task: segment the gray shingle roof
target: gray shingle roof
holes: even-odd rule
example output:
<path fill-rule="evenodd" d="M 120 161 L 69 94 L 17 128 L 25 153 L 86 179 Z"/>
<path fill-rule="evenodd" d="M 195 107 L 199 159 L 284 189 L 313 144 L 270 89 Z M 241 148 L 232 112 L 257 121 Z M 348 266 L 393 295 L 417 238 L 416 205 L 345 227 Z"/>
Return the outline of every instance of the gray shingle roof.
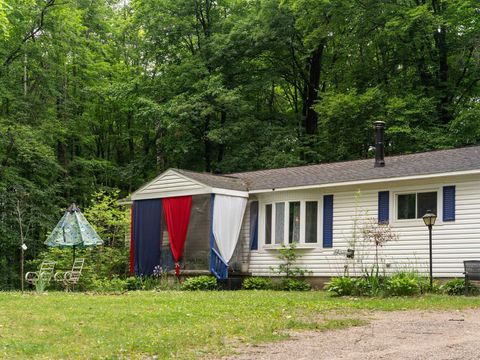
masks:
<path fill-rule="evenodd" d="M 328 184 L 346 182 L 424 175 L 480 169 L 480 146 L 434 151 L 405 155 L 385 157 L 385 168 L 374 168 L 374 160 L 370 159 L 341 162 L 266 170 L 229 174 L 228 176 L 235 177 L 243 180 L 249 190 L 277 189 L 303 186 Z"/>
<path fill-rule="evenodd" d="M 345 182 L 395 178 L 399 177 L 428 175 L 473 170 L 480 170 L 480 146 L 434 151 L 405 155 L 385 157 L 385 168 L 374 168 L 374 159 L 370 159 L 302 166 L 296 167 L 272 169 L 221 175 L 216 175 L 177 169 L 174 170 L 190 178 L 208 186 L 233 190 L 245 191 L 279 189 L 306 186 L 324 185 Z"/>
<path fill-rule="evenodd" d="M 199 182 L 208 186 L 219 188 L 234 190 L 244 191 L 248 190 L 245 184 L 241 179 L 227 175 L 215 175 L 208 173 L 202 173 L 179 169 L 172 169 L 175 171 L 189 178 Z"/>

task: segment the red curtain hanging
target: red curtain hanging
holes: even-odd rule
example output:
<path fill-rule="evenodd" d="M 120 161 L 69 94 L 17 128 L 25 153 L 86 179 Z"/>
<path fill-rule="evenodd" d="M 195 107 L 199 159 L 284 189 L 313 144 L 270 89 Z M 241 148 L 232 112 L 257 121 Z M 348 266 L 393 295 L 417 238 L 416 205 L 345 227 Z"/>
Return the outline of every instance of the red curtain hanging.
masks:
<path fill-rule="evenodd" d="M 134 275 L 134 251 L 135 253 L 134 244 L 134 204 L 132 204 L 130 211 L 130 219 L 131 223 L 130 224 L 130 266 L 129 271 L 130 269 L 130 275 Z"/>
<path fill-rule="evenodd" d="M 190 218 L 190 213 L 192 201 L 192 196 L 183 196 L 185 197 L 163 198 L 163 209 L 170 241 L 170 245 L 175 264 L 176 275 L 179 276 L 179 261 L 182 255 Z"/>

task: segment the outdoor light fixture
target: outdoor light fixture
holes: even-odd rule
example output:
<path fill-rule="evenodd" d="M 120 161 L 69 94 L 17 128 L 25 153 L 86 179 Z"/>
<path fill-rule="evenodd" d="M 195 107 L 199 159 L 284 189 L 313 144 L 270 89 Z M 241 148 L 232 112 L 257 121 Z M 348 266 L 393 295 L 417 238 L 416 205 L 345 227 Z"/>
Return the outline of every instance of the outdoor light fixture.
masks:
<path fill-rule="evenodd" d="M 434 225 L 437 217 L 436 214 L 432 213 L 431 210 L 427 210 L 427 213 L 422 217 L 425 224 L 425 225 L 429 227 Z"/>
<path fill-rule="evenodd" d="M 436 214 L 432 213 L 431 210 L 427 210 L 427 212 L 422 218 L 426 226 L 428 227 L 429 231 L 429 256 L 430 284 L 430 288 L 432 288 L 433 282 L 433 278 L 432 257 L 432 228 L 435 223 L 437 217 Z"/>

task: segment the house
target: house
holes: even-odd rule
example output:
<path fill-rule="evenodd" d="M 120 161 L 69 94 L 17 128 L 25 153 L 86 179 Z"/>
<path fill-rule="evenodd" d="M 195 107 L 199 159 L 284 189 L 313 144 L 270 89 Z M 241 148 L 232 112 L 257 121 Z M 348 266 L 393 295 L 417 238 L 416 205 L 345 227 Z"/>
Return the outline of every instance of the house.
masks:
<path fill-rule="evenodd" d="M 211 272 L 220 279 L 233 272 L 262 276 L 272 276 L 272 267 L 279 266 L 278 251 L 280 246 L 295 242 L 301 255 L 299 266 L 310 271 L 310 277 L 319 278 L 340 275 L 346 273 L 357 275 L 374 261 L 375 247 L 363 238 L 362 231 L 366 226 L 389 226 L 399 237 L 380 248 L 383 271 L 415 270 L 428 273 L 429 245 L 428 230 L 421 219 L 428 209 L 438 215 L 433 231 L 433 272 L 435 277 L 451 277 L 462 276 L 463 260 L 480 259 L 480 146 L 476 146 L 387 157 L 383 155 L 383 123 L 376 122 L 376 159 L 361 160 L 246 172 L 224 175 L 215 175 L 175 169 L 167 170 L 133 194 L 132 241 L 132 270 L 139 274 L 149 274 L 156 265 L 171 267 L 177 262 L 177 271 Z"/>

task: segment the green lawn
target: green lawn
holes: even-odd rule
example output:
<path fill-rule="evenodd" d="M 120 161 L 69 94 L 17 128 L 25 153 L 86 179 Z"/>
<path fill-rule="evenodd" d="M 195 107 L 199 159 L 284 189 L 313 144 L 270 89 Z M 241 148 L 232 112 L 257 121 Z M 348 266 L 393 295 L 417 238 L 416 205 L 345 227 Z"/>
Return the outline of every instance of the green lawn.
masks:
<path fill-rule="evenodd" d="M 49 293 L 43 295 L 12 293 L 0 293 L 0 358 L 34 358 L 38 359 L 55 358 L 106 358 L 110 359 L 127 358 L 141 358 L 146 355 L 158 355 L 159 359 L 171 358 L 190 359 L 210 354 L 227 354 L 242 343 L 253 343 L 283 338 L 285 329 L 328 329 L 361 324 L 355 314 L 356 309 L 398 310 L 407 309 L 455 309 L 480 307 L 480 297 L 451 297 L 436 295 L 412 298 L 370 299 L 343 299 L 333 298 L 323 292 L 291 293 L 267 291 L 209 292 L 167 292 L 135 292 L 119 295 L 104 295 Z M 345 314 L 341 320 L 330 317 L 330 310 Z"/>

